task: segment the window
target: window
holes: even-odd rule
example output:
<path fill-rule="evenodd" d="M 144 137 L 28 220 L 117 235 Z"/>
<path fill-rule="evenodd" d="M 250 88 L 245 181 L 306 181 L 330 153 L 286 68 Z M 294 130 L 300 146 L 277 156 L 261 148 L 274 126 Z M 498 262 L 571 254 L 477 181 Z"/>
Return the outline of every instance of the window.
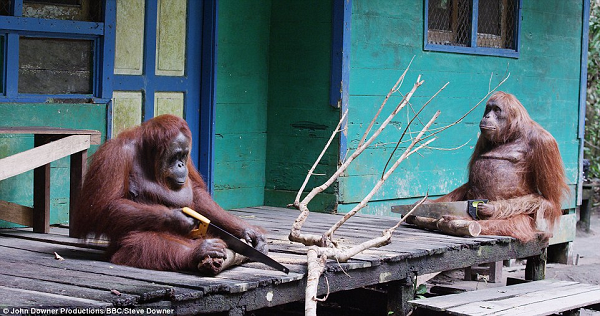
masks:
<path fill-rule="evenodd" d="M 518 49 L 520 6 L 520 0 L 425 0 L 425 50 L 502 56 L 518 58 Z"/>
<path fill-rule="evenodd" d="M 107 94 L 102 81 L 107 76 L 102 76 L 104 65 L 104 52 L 109 45 L 104 45 L 105 33 L 105 1 L 97 0 L 0 0 L 0 70 L 0 102 L 42 102 L 72 99 L 86 102 L 93 101 L 103 102 L 111 97 Z"/>

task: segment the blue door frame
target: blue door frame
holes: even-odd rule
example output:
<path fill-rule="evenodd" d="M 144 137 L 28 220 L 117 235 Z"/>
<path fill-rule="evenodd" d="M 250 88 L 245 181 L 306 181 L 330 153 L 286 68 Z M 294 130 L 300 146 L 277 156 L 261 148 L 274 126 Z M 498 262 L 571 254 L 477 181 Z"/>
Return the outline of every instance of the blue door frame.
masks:
<path fill-rule="evenodd" d="M 332 33 L 332 54 L 330 100 L 331 106 L 340 108 L 340 116 L 348 109 L 350 67 L 351 39 L 352 0 L 333 0 Z M 347 151 L 347 135 L 343 131 L 340 135 L 339 160 L 344 162 Z M 347 130 L 347 118 L 342 124 L 342 131 Z"/>
<path fill-rule="evenodd" d="M 184 92 L 184 114 L 193 136 L 191 157 L 206 182 L 210 193 L 213 187 L 213 163 L 214 121 L 216 70 L 217 9 L 217 0 L 189 0 L 188 5 L 188 24 L 186 50 L 186 68 L 184 77 L 155 76 L 154 71 L 156 62 L 154 58 L 144 58 L 143 75 L 139 76 L 119 75 L 113 75 L 112 90 L 137 91 L 143 88 L 144 96 L 143 121 L 150 119 L 154 116 L 154 91 L 175 91 Z M 154 54 L 156 47 L 155 41 L 156 35 L 155 19 L 157 15 L 157 1 L 146 1 L 145 24 L 155 27 L 145 27 L 145 43 L 144 54 Z M 107 122 L 111 122 L 112 110 L 109 106 Z M 111 134 L 110 129 L 107 134 Z"/>

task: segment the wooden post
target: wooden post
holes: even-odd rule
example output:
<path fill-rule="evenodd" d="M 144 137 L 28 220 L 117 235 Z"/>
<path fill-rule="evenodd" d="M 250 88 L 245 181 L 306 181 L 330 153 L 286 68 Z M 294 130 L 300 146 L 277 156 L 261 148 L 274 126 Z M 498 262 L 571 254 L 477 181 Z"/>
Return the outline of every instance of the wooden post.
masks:
<path fill-rule="evenodd" d="M 489 279 L 488 281 L 492 283 L 498 283 L 502 282 L 503 261 L 498 261 L 494 262 L 488 263 L 489 271 Z"/>
<path fill-rule="evenodd" d="M 87 166 L 87 150 L 85 150 L 71 155 L 70 168 L 70 193 L 69 216 L 69 224 L 71 229 L 74 221 L 74 206 L 77 198 L 79 194 Z M 70 228 L 69 233 L 69 237 L 77 237 L 72 234 L 72 231 Z"/>
<path fill-rule="evenodd" d="M 590 232 L 590 226 L 591 218 L 590 220 L 591 206 L 593 199 L 593 186 L 589 185 L 583 185 L 582 196 L 582 202 L 579 208 L 580 215 L 579 220 L 577 223 L 577 228 L 582 228 L 586 232 Z"/>
<path fill-rule="evenodd" d="M 543 280 L 545 277 L 545 272 L 547 257 L 547 248 L 544 248 L 539 256 L 528 257 L 527 260 L 525 272 L 525 279 L 528 280 L 534 280 L 532 281 Z"/>
<path fill-rule="evenodd" d="M 408 277 L 403 280 L 393 281 L 388 283 L 388 298 L 387 309 L 388 313 L 393 312 L 393 315 L 397 315 L 401 316 L 408 315 L 411 310 L 411 306 L 407 301 L 414 299 L 415 295 L 415 291 L 414 287 L 415 277 Z"/>
<path fill-rule="evenodd" d="M 33 200 L 34 207 L 33 216 L 33 231 L 37 233 L 49 233 L 50 211 L 50 163 L 47 164 L 34 169 Z M 34 145 L 35 147 L 43 145 L 49 142 L 49 138 L 44 135 L 34 135 Z"/>

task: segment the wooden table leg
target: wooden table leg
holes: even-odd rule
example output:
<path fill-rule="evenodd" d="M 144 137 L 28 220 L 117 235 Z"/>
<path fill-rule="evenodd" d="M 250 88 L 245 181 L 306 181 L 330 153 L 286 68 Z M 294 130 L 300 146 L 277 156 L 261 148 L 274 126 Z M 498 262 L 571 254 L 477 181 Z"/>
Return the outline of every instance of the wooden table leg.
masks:
<path fill-rule="evenodd" d="M 403 280 L 393 281 L 388 283 L 388 298 L 387 309 L 388 313 L 393 312 L 393 315 L 408 315 L 411 310 L 411 306 L 407 301 L 414 299 L 415 295 L 414 285 L 415 279 L 412 277 L 408 277 Z"/>
<path fill-rule="evenodd" d="M 33 200 L 34 207 L 33 216 L 33 231 L 39 233 L 49 233 L 50 211 L 50 164 L 45 165 L 34 169 Z M 34 146 L 40 146 L 49 142 L 48 138 L 41 135 L 34 135 Z"/>
<path fill-rule="evenodd" d="M 74 206 L 79 195 L 81 188 L 87 165 L 87 150 L 71 155 L 70 170 L 70 193 L 69 216 L 69 225 L 71 229 L 74 222 Z M 70 229 L 69 234 L 70 237 L 77 237 L 72 234 L 72 230 Z"/>
<path fill-rule="evenodd" d="M 547 248 L 544 248 L 539 256 L 528 257 L 527 260 L 525 274 L 525 279 L 528 280 L 534 280 L 532 281 L 543 280 L 545 277 L 545 273 L 547 257 Z"/>

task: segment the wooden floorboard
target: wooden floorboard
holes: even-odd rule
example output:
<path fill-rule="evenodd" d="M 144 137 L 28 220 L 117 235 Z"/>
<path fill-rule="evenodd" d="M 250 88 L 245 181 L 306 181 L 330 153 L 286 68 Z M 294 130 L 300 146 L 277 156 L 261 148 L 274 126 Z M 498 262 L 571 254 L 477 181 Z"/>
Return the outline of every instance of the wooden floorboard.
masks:
<path fill-rule="evenodd" d="M 527 316 L 556 314 L 600 303 L 600 286 L 584 284 L 578 282 L 551 280 L 543 280 L 534 282 L 521 284 L 498 288 L 492 288 L 464 293 L 411 301 L 416 306 L 425 311 L 429 310 L 448 313 L 454 315 L 504 315 L 509 316 L 520 315 Z"/>
<path fill-rule="evenodd" d="M 28 229 L 0 229 L 0 294 L 11 298 L 10 306 L 19 307 L 32 305 L 39 306 L 129 306 L 134 307 L 159 306 L 171 308 L 178 314 L 193 314 L 201 311 L 216 312 L 241 309 L 247 311 L 302 300 L 306 281 L 306 246 L 288 241 L 291 225 L 299 214 L 297 210 L 269 207 L 236 209 L 232 213 L 266 229 L 271 257 L 288 267 L 291 272 L 287 275 L 256 262 L 250 262 L 223 272 L 216 277 L 205 277 L 190 273 L 153 271 L 111 264 L 104 256 L 105 241 L 84 242 L 68 237 L 68 228 L 52 228 L 49 234 L 37 234 Z M 403 280 L 407 277 L 488 262 L 540 254 L 545 243 L 522 244 L 509 237 L 486 236 L 471 238 L 449 236 L 402 225 L 394 235 L 391 244 L 378 248 L 367 250 L 344 263 L 328 260 L 325 274 L 329 282 L 329 291 L 334 292 L 394 281 Z M 360 215 L 351 219 L 334 235 L 342 247 L 349 247 L 381 235 L 382 231 L 396 224 L 399 219 Z M 320 235 L 340 219 L 341 215 L 311 213 L 302 231 Z M 319 285 L 319 294 L 328 292 L 323 280 Z M 55 253 L 59 254 L 65 260 L 55 260 Z"/>

